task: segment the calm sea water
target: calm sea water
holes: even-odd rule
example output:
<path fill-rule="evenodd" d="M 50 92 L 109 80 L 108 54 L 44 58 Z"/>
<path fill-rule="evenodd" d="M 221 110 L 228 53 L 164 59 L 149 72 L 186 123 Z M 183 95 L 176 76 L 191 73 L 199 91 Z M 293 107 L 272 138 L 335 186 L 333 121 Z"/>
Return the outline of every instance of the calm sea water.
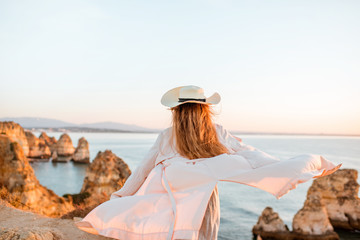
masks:
<path fill-rule="evenodd" d="M 299 186 L 278 200 L 268 193 L 248 186 L 234 183 L 220 182 L 219 187 L 221 210 L 221 221 L 219 235 L 219 240 L 252 239 L 251 229 L 256 222 L 263 209 L 267 206 L 271 206 L 291 229 L 292 217 L 302 206 L 306 197 L 306 193 L 312 181 L 299 185 Z M 343 163 L 343 168 L 353 168 L 360 171 L 360 137 L 296 136 L 254 135 L 242 135 L 243 142 L 249 144 L 281 159 L 285 159 L 305 153 L 319 154 L 337 164 Z M 157 134 L 111 133 L 69 133 L 75 147 L 79 138 L 83 136 L 88 140 L 90 147 L 90 159 L 94 159 L 98 151 L 110 150 L 120 157 L 134 170 L 155 141 Z M 78 193 L 81 189 L 87 165 L 68 163 L 36 162 L 31 164 L 40 183 L 53 190 L 59 195 L 67 193 Z M 344 240 L 355 239 L 360 239 L 360 233 L 351 234 L 342 233 L 340 238 Z M 62 133 L 50 132 L 48 136 L 54 136 L 58 139 Z M 38 137 L 40 132 L 34 132 Z"/>

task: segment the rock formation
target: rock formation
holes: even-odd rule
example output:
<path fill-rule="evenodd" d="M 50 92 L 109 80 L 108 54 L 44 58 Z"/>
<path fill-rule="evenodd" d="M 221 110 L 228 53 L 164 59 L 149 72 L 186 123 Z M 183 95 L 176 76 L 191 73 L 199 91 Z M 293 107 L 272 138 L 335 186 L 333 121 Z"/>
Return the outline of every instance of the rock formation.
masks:
<path fill-rule="evenodd" d="M 29 148 L 28 158 L 32 158 L 49 159 L 51 155 L 51 153 L 50 149 L 46 144 L 44 140 L 42 139 L 37 138 L 33 133 L 29 131 L 25 131 L 25 134 L 28 142 Z"/>
<path fill-rule="evenodd" d="M 259 218 L 257 224 L 253 227 L 252 231 L 254 235 L 255 236 L 259 236 L 263 239 L 287 239 L 287 238 L 290 234 L 288 227 L 284 224 L 283 220 L 279 217 L 278 213 L 274 212 L 272 208 L 270 207 L 266 207 Z"/>
<path fill-rule="evenodd" d="M 360 230 L 360 200 L 358 196 L 359 189 L 359 185 L 357 182 L 358 172 L 353 169 L 341 169 L 330 175 L 316 179 L 308 191 L 308 198 L 319 193 L 321 194 L 321 199 L 325 206 L 328 216 L 333 227 L 336 228 L 350 230 Z"/>
<path fill-rule="evenodd" d="M 18 228 L 1 228 L 0 226 L 0 240 L 55 240 L 64 239 L 61 233 L 59 232 L 55 232 L 55 231 L 48 228 L 36 228 L 32 227 Z"/>
<path fill-rule="evenodd" d="M 39 139 L 40 139 L 44 140 L 46 145 L 50 148 L 51 153 L 53 152 L 56 146 L 56 143 L 57 141 L 55 137 L 50 137 L 45 133 L 47 132 L 42 132 L 39 137 Z"/>
<path fill-rule="evenodd" d="M 308 195 L 306 200 L 302 209 L 297 212 L 293 219 L 293 231 L 296 235 L 301 236 L 304 240 L 308 236 L 315 236 L 325 240 L 328 239 L 339 239 L 339 237 L 334 231 L 334 229 L 329 221 L 327 212 L 321 198 L 321 193 Z"/>
<path fill-rule="evenodd" d="M 55 147 L 54 152 L 56 151 L 57 158 L 54 159 L 54 158 L 51 160 L 59 162 L 69 161 L 71 160 L 74 153 L 75 149 L 72 143 L 72 141 L 69 135 L 65 133 L 63 134 L 62 134 L 57 142 Z"/>
<path fill-rule="evenodd" d="M 90 158 L 89 149 L 89 144 L 87 140 L 83 137 L 78 140 L 78 144 L 77 148 L 76 148 L 72 159 L 73 159 L 74 162 L 85 163 L 89 163 L 89 156 Z"/>
<path fill-rule="evenodd" d="M 56 161 L 58 157 L 57 154 L 57 152 L 55 151 L 53 151 L 51 157 L 53 161 Z"/>
<path fill-rule="evenodd" d="M 100 203 L 109 200 L 111 193 L 121 188 L 126 180 L 130 176 L 131 172 L 128 166 L 124 161 L 109 150 L 105 150 L 104 152 L 99 151 L 96 157 L 92 162 L 87 169 L 86 174 L 82 188 L 80 193 L 90 193 L 90 197 L 85 199 L 86 206 L 90 206 L 96 203 Z"/>
<path fill-rule="evenodd" d="M 82 239 L 91 240 L 108 240 L 112 239 L 101 236 L 87 233 L 81 230 L 76 227 L 73 220 L 53 218 L 51 218 L 13 208 L 4 202 L 0 200 L 0 240 L 84 240 Z"/>
<path fill-rule="evenodd" d="M 53 191 L 49 190 L 40 184 L 35 175 L 34 172 L 25 156 L 22 148 L 19 143 L 11 141 L 11 138 L 5 135 L 0 135 L 0 186 L 5 187 L 11 196 L 19 199 L 20 204 L 22 209 L 26 209 L 46 215 L 51 216 L 60 216 L 74 209 L 72 203 L 56 195 Z"/>
<path fill-rule="evenodd" d="M 24 129 L 18 124 L 12 121 L 7 121 L 3 122 L 0 122 L 0 134 L 4 134 L 8 136 L 12 140 L 10 141 L 14 141 L 18 142 L 23 149 L 25 156 L 27 156 L 29 152 L 29 148 L 27 140 Z"/>
<path fill-rule="evenodd" d="M 294 239 L 308 239 L 335 240 L 340 238 L 333 229 L 360 230 L 360 200 L 358 196 L 359 186 L 357 182 L 358 172 L 353 169 L 340 169 L 330 175 L 315 179 L 307 193 L 307 198 L 302 209 L 297 212 L 293 220 L 293 231 L 288 233 L 284 238 L 284 231 L 278 231 L 278 234 L 270 229 L 262 227 L 264 220 L 264 212 L 265 216 L 269 215 L 269 210 L 263 212 L 263 214 L 259 219 L 258 224 L 254 226 L 253 231 L 254 235 L 259 235 L 265 239 L 270 236 L 272 239 L 285 239 L 289 240 Z"/>
<path fill-rule="evenodd" d="M 254 236 L 263 240 L 274 240 L 272 239 L 281 240 L 339 240 L 339 236 L 334 231 L 327 217 L 326 211 L 320 199 L 315 197 L 307 200 L 304 206 L 295 216 L 293 222 L 293 231 L 289 231 L 288 227 L 284 223 L 277 213 L 273 211 L 271 207 L 266 207 L 263 211 L 252 231 Z"/>

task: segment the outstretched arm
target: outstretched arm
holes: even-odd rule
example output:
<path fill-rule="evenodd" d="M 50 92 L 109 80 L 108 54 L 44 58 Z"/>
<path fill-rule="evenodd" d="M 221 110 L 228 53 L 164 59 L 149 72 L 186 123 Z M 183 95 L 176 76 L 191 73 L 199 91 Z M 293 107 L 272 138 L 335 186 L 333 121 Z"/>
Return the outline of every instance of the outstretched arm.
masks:
<path fill-rule="evenodd" d="M 305 154 L 281 161 L 279 159 L 251 146 L 238 141 L 236 137 L 232 135 L 226 130 L 220 126 L 217 126 L 219 132 L 219 136 L 223 143 L 229 150 L 230 154 L 220 155 L 211 159 L 206 162 L 208 166 L 220 181 L 227 181 L 240 183 L 255 187 L 266 191 L 279 198 L 290 190 L 296 187 L 296 185 L 314 178 L 330 174 L 338 169 L 341 165 L 336 165 L 319 155 L 309 154 Z"/>
<path fill-rule="evenodd" d="M 136 193 L 141 186 L 144 182 L 148 175 L 155 166 L 155 161 L 157 156 L 159 152 L 159 148 L 160 144 L 163 134 L 163 133 L 164 132 L 160 133 L 151 149 L 148 152 L 140 164 L 130 176 L 125 183 L 123 187 L 119 190 L 111 194 L 110 200 L 111 199 L 117 198 L 119 197 L 130 196 Z"/>

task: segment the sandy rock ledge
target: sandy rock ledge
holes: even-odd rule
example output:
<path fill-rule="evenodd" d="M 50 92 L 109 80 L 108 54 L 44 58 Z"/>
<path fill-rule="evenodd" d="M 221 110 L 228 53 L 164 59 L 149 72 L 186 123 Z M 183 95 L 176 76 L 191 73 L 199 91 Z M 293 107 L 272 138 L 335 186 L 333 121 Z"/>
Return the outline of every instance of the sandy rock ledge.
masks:
<path fill-rule="evenodd" d="M 16 209 L 0 199 L 0 240 L 106 240 L 113 239 L 87 233 L 77 228 L 74 224 L 73 220 L 50 218 L 29 212 Z"/>

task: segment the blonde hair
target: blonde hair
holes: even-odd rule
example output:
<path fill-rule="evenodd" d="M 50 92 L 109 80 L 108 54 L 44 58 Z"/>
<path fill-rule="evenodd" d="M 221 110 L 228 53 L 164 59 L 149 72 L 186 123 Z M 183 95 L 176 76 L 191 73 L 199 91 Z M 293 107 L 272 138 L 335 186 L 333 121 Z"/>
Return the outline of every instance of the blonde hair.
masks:
<path fill-rule="evenodd" d="M 186 103 L 181 105 L 171 108 L 172 113 L 173 131 L 172 133 L 176 141 L 176 149 L 180 155 L 189 159 L 204 158 L 213 157 L 228 152 L 225 146 L 224 146 L 219 142 L 215 127 L 212 120 L 214 114 L 209 105 L 205 104 L 190 103 Z"/>

